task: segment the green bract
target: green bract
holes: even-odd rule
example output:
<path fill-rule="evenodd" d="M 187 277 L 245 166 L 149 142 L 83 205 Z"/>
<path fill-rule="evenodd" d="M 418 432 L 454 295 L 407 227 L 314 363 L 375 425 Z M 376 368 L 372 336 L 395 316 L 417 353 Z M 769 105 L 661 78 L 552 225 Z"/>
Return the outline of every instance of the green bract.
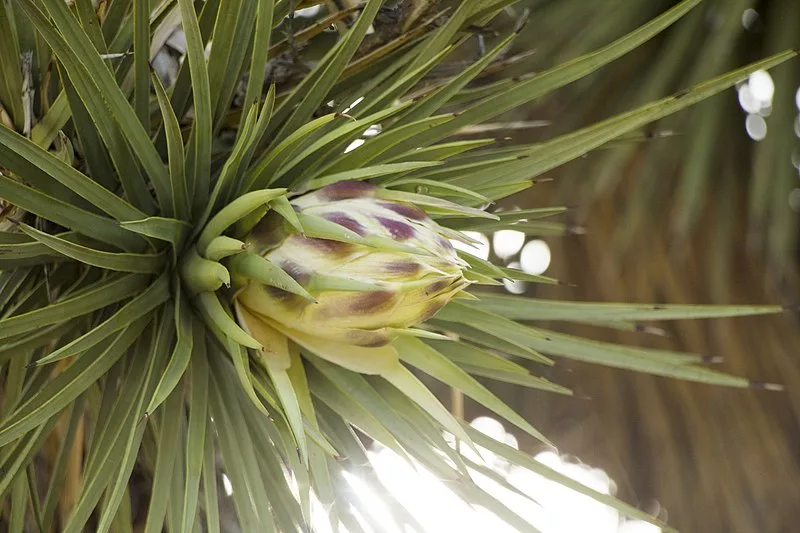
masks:
<path fill-rule="evenodd" d="M 556 282 L 452 250 L 451 240 L 469 240 L 460 232 L 516 228 L 535 233 L 564 208 L 494 211 L 493 202 L 529 187 L 538 175 L 730 87 L 757 70 L 769 68 L 797 55 L 790 50 L 566 135 L 539 144 L 497 147 L 493 138 L 463 140 L 464 129 L 497 117 L 602 68 L 673 24 L 700 2 L 685 0 L 644 26 L 593 52 L 532 76 L 477 81 L 510 50 L 519 21 L 507 19 L 508 0 L 417 2 L 408 11 L 377 0 L 343 11 L 333 10 L 299 28 L 292 0 L 145 1 L 0 0 L 0 223 L 0 531 L 163 531 L 221 531 L 221 505 L 244 532 L 309 531 L 312 495 L 321 502 L 332 525 L 363 532 L 352 510 L 369 513 L 342 482 L 345 469 L 377 484 L 356 430 L 434 472 L 460 497 L 495 513 L 520 532 L 535 529 L 470 480 L 468 460 L 441 435 L 444 430 L 474 449 L 470 434 L 417 377 L 423 373 L 481 403 L 542 443 L 547 439 L 486 388 L 476 377 L 571 394 L 539 374 L 556 356 L 698 382 L 739 387 L 764 386 L 707 368 L 703 356 L 597 342 L 522 323 L 555 319 L 635 330 L 637 321 L 773 313 L 781 307 L 656 306 L 537 300 L 465 288 L 470 284 L 492 286 L 504 279 Z M 149 71 L 180 23 L 185 47 L 166 86 Z M 491 452 L 564 484 L 572 481 L 520 458 L 520 452 L 497 442 Z M 623 513 L 667 527 L 644 512 L 576 483 L 572 488 L 614 506 Z M 436 68 L 458 56 L 473 58 L 470 34 L 482 28 L 488 50 L 442 75 Z M 223 471 L 233 490 L 230 500 L 217 497 Z M 407 511 L 392 505 L 394 520 L 414 523 Z M 130 481 L 134 473 L 149 482 L 143 496 Z"/>

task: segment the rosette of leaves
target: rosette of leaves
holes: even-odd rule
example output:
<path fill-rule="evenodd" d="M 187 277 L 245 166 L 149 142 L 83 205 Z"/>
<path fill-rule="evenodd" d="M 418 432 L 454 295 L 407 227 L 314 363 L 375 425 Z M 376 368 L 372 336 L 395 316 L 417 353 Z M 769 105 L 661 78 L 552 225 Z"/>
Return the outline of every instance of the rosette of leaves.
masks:
<path fill-rule="evenodd" d="M 451 285 L 412 294 L 415 307 L 429 297 L 438 309 L 400 321 L 369 315 L 370 328 L 387 331 L 376 345 L 335 337 L 353 350 L 342 360 L 318 340 L 331 324 L 321 313 L 300 318 L 263 309 L 252 284 L 320 302 L 332 290 L 361 297 L 385 291 L 389 281 L 365 262 L 359 276 L 300 276 L 287 264 L 316 265 L 290 244 L 264 245 L 261 222 L 322 243 L 358 245 L 364 254 L 411 254 L 395 225 L 374 223 L 388 202 L 440 236 L 463 241 L 463 231 L 514 227 L 533 231 L 563 207 L 493 213 L 492 202 L 530 187 L 536 176 L 733 85 L 755 71 L 792 59 L 794 51 L 783 52 L 588 127 L 536 145 L 498 148 L 493 139 L 459 140 L 458 132 L 542 97 L 601 68 L 665 30 L 700 2 L 686 0 L 621 39 L 534 76 L 479 86 L 473 82 L 505 52 L 518 33 L 502 34 L 509 0 L 386 5 L 376 0 L 338 12 L 332 2 L 320 20 L 298 29 L 289 1 L 82 1 L 21 0 L 0 3 L 0 94 L 6 125 L 0 129 L 0 195 L 5 225 L 0 237 L 0 367 L 3 382 L 0 428 L 0 488 L 3 528 L 12 531 L 163 531 L 220 531 L 219 473 L 230 478 L 235 516 L 242 531 L 309 531 L 312 495 L 324 505 L 331 523 L 362 531 L 353 513 L 364 503 L 350 497 L 340 475 L 347 469 L 377 484 L 364 450 L 366 436 L 429 468 L 465 500 L 486 507 L 522 532 L 534 529 L 470 480 L 468 469 L 476 465 L 442 436 L 447 431 L 469 448 L 479 446 L 610 504 L 626 514 L 667 527 L 639 510 L 580 485 L 468 427 L 449 413 L 410 371 L 427 374 L 479 402 L 544 443 L 547 439 L 476 380 L 475 376 L 566 394 L 570 391 L 542 377 L 555 356 L 711 384 L 739 387 L 765 386 L 706 368 L 702 356 L 596 342 L 520 323 L 557 319 L 626 329 L 642 321 L 780 312 L 780 307 L 657 306 L 546 301 L 493 294 L 488 288 L 505 278 L 552 284 L 556 280 L 494 265 L 465 253 L 455 257 L 444 242 L 416 247 Z M 373 204 L 351 209 L 349 220 L 370 213 L 363 232 L 341 217 L 324 217 L 310 200 L 344 182 L 367 182 Z M 187 50 L 173 85 L 166 89 L 148 65 L 177 20 L 181 20 Z M 478 59 L 446 77 L 429 75 L 450 56 L 473 46 L 476 31 L 488 46 Z M 273 59 L 287 51 L 292 74 L 276 79 Z M 390 367 L 375 368 L 372 357 L 389 346 L 395 355 Z M 382 131 L 353 150 L 351 144 L 376 124 Z M 394 520 L 413 523 L 413 518 L 399 506 L 391 506 Z M 380 28 L 396 18 L 395 32 Z M 459 112 L 440 112 L 455 103 Z"/>

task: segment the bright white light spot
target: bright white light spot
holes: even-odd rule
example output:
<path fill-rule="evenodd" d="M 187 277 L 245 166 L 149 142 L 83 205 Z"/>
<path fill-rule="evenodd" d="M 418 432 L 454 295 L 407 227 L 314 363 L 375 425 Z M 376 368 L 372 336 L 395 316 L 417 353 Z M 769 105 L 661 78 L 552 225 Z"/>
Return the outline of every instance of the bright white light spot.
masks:
<path fill-rule="evenodd" d="M 800 111 L 800 89 L 799 87 L 795 95 L 795 100 L 796 106 Z"/>
<path fill-rule="evenodd" d="M 321 5 L 317 5 L 309 7 L 300 9 L 295 11 L 295 16 L 306 18 L 310 18 L 314 17 L 318 14 L 321 9 Z"/>
<path fill-rule="evenodd" d="M 359 97 L 352 103 L 346 108 L 344 109 L 343 113 L 348 113 L 354 108 L 362 102 L 363 102 L 365 98 L 366 97 L 363 96 Z"/>
<path fill-rule="evenodd" d="M 618 533 L 660 533 L 662 530 L 658 527 L 654 525 L 639 521 L 628 521 L 621 525 L 618 530 Z"/>
<path fill-rule="evenodd" d="M 495 232 L 492 239 L 495 253 L 499 258 L 506 259 L 514 255 L 520 251 L 525 242 L 525 233 L 515 230 L 500 230 Z"/>
<path fill-rule="evenodd" d="M 365 144 L 365 140 L 363 139 L 355 139 L 351 144 L 347 146 L 344 152 L 344 153 L 348 153 Z"/>
<path fill-rule="evenodd" d="M 753 8 L 749 8 L 743 11 L 741 22 L 744 28 L 748 30 L 752 28 L 759 16 L 757 12 Z"/>
<path fill-rule="evenodd" d="M 539 240 L 534 240 L 527 243 L 522 249 L 520 260 L 522 270 L 530 274 L 539 275 L 544 273 L 549 267 L 551 260 L 551 254 L 550 249 L 546 242 Z"/>
<path fill-rule="evenodd" d="M 797 212 L 800 212 L 800 188 L 795 188 L 790 192 L 788 202 L 789 200 L 789 205 L 791 209 Z"/>
<path fill-rule="evenodd" d="M 393 532 L 400 533 L 398 527 L 392 523 L 392 515 L 386 507 L 384 502 L 374 493 L 364 481 L 348 472 L 344 472 L 343 476 L 347 482 L 359 496 L 370 510 L 372 515 L 381 523 L 387 526 L 386 533 Z M 397 463 L 387 462 L 386 465 L 387 470 L 386 474 L 394 477 L 402 473 Z"/>
<path fill-rule="evenodd" d="M 489 255 L 490 246 L 488 238 L 483 233 L 472 231 L 464 231 L 463 234 L 478 242 L 475 244 L 468 244 L 455 240 L 451 240 L 452 245 L 457 249 L 465 252 L 485 260 L 488 259 Z"/>
<path fill-rule="evenodd" d="M 761 104 L 752 94 L 749 84 L 745 83 L 738 88 L 738 96 L 739 102 L 743 110 L 748 113 L 757 113 L 761 108 Z"/>
<path fill-rule="evenodd" d="M 771 103 L 774 94 L 775 88 L 773 80 L 769 73 L 763 70 L 758 70 L 750 75 L 749 80 L 750 91 L 755 99 L 765 104 Z"/>
<path fill-rule="evenodd" d="M 745 123 L 745 127 L 748 134 L 753 140 L 759 141 L 764 139 L 767 134 L 767 125 L 765 120 L 762 116 L 755 114 L 749 114 L 746 119 Z"/>
<path fill-rule="evenodd" d="M 484 416 L 474 419 L 470 425 L 477 430 L 486 435 L 498 441 L 503 441 L 506 435 L 506 431 L 502 423 L 490 417 Z"/>
<path fill-rule="evenodd" d="M 366 130 L 364 131 L 363 136 L 366 137 L 373 137 L 381 133 L 382 131 L 382 127 L 380 124 L 376 124 L 371 126 Z"/>
<path fill-rule="evenodd" d="M 521 493 L 528 495 L 529 499 L 509 489 L 483 473 L 470 470 L 470 475 L 478 486 L 500 501 L 516 514 L 543 533 L 659 533 L 659 528 L 625 520 L 613 509 L 526 469 L 512 466 L 508 462 L 481 448 L 482 457 L 478 457 L 467 448 L 463 448 L 462 453 L 490 468 Z M 414 529 L 415 533 L 435 533 L 455 531 L 462 533 L 516 533 L 516 529 L 510 527 L 488 510 L 479 506 L 469 507 L 430 472 L 417 463 L 411 464 L 389 449 L 377 444 L 367 454 L 384 486 L 410 513 L 420 524 L 421 530 Z M 539 463 L 603 494 L 614 494 L 615 486 L 604 471 L 568 460 L 554 452 L 544 452 L 534 457 Z M 380 532 L 365 525 L 364 529 L 371 533 L 397 532 L 399 527 L 393 524 L 376 489 L 348 473 L 344 478 L 369 510 L 374 522 L 382 524 Z M 472 426 L 491 437 L 516 447 L 516 440 L 497 419 L 481 417 L 472 422 Z M 403 533 L 413 530 L 406 528 Z"/>
<path fill-rule="evenodd" d="M 526 291 L 527 287 L 527 283 L 524 281 L 503 279 L 502 281 L 506 290 L 513 294 L 522 294 Z M 508 268 L 521 269 L 521 266 L 519 262 L 513 262 L 508 264 Z"/>
<path fill-rule="evenodd" d="M 226 495 L 231 496 L 233 492 L 233 490 L 231 482 L 229 478 L 226 474 L 222 474 L 223 487 L 226 494 Z"/>

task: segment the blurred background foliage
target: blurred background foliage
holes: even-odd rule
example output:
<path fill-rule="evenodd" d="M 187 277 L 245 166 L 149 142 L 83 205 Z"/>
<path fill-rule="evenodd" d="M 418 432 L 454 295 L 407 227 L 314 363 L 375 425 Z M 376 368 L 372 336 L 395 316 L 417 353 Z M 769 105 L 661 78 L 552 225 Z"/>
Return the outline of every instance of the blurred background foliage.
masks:
<path fill-rule="evenodd" d="M 776 302 L 797 304 L 800 138 L 800 71 L 794 62 L 751 77 L 749 81 L 692 109 L 652 125 L 642 140 L 604 149 L 549 173 L 544 181 L 513 199 L 509 207 L 570 204 L 571 233 L 587 233 L 559 238 L 544 237 L 552 250 L 552 265 L 547 273 L 576 287 L 527 287 L 528 294 L 605 301 L 700 303 Z M 771 395 L 716 388 L 563 362 L 552 377 L 577 389 L 584 398 L 563 398 L 508 387 L 504 399 L 553 437 L 560 450 L 607 470 L 618 486 L 619 496 L 667 519 L 683 532 L 793 532 L 800 519 L 798 477 L 800 473 L 800 365 L 796 359 L 800 330 L 795 316 L 672 323 L 664 332 L 609 332 L 587 326 L 569 326 L 564 329 L 606 340 L 703 353 L 725 370 L 784 382 L 789 392 Z M 544 140 L 607 117 L 784 48 L 800 47 L 800 3 L 793 0 L 706 0 L 686 18 L 644 46 L 532 108 L 504 116 L 505 123 L 518 125 L 502 132 L 509 142 Z M 508 67 L 523 76 L 586 52 L 621 35 L 676 3 L 669 1 L 612 0 L 602 1 L 528 1 L 529 17 Z"/>

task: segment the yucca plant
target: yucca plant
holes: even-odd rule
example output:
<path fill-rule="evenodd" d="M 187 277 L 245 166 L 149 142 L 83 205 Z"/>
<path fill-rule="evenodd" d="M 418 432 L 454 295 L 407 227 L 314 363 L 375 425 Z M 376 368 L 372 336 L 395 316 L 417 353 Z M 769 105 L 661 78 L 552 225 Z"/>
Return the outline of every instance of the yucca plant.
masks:
<path fill-rule="evenodd" d="M 569 391 L 516 362 L 521 359 L 543 369 L 557 356 L 720 386 L 778 388 L 711 370 L 700 355 L 612 345 L 525 325 L 519 321 L 558 320 L 629 329 L 641 321 L 781 312 L 781 307 L 723 307 L 605 304 L 527 299 L 471 288 L 508 279 L 554 284 L 555 280 L 496 265 L 454 249 L 450 241 L 469 241 L 462 231 L 519 228 L 535 233 L 544 218 L 564 213 L 561 207 L 494 212 L 493 202 L 530 187 L 537 175 L 623 136 L 635 143 L 638 128 L 716 94 L 754 72 L 789 60 L 796 52 L 784 52 L 584 129 L 530 146 L 497 147 L 493 139 L 462 140 L 464 129 L 502 115 L 601 68 L 661 32 L 694 8 L 700 0 L 682 2 L 633 32 L 597 50 L 533 76 L 483 82 L 482 73 L 496 74 L 520 22 L 504 11 L 514 0 L 385 3 L 380 0 L 345 7 L 329 1 L 318 19 L 301 28 L 293 10 L 324 2 L 234 1 L 18 0 L 0 3 L 0 98 L 5 126 L 0 128 L 0 198 L 4 200 L 0 255 L 0 361 L 3 377 L 0 458 L 1 527 L 10 531 L 221 531 L 218 475 L 229 477 L 238 526 L 246 532 L 309 530 L 312 495 L 323 504 L 332 525 L 363 531 L 340 477 L 345 470 L 376 481 L 363 448 L 368 437 L 435 472 L 460 497 L 491 510 L 521 532 L 535 529 L 470 480 L 470 449 L 480 447 L 615 506 L 622 513 L 668 527 L 640 510 L 586 488 L 469 427 L 444 408 L 417 376 L 425 373 L 491 409 L 543 443 L 548 440 L 477 381 L 476 376 L 569 395 Z M 150 73 L 150 62 L 174 29 L 179 20 L 186 39 L 186 55 L 170 87 Z M 474 55 L 477 32 L 490 47 L 462 68 L 442 69 L 448 58 Z M 395 506 L 395 520 L 412 522 L 414 518 Z M 366 130 L 380 125 L 380 134 L 361 140 Z M 135 479 L 146 480 L 143 503 Z M 452 447 L 443 431 L 461 443 Z"/>

